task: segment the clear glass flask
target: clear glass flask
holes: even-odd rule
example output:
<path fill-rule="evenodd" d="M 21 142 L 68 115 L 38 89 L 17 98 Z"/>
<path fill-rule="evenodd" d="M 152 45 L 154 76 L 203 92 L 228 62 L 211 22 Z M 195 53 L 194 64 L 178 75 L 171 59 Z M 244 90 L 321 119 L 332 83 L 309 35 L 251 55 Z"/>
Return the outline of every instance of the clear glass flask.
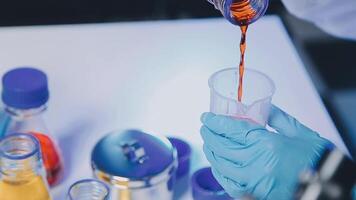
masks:
<path fill-rule="evenodd" d="M 67 200 L 108 200 L 109 198 L 110 190 L 109 192 L 109 187 L 104 184 L 103 182 L 97 180 L 91 179 L 84 179 L 86 180 L 81 180 L 73 184 L 69 189 L 68 193 Z"/>
<path fill-rule="evenodd" d="M 219 10 L 228 21 L 235 25 L 243 26 L 248 25 L 254 22 L 264 15 L 268 7 L 269 1 L 270 0 L 208 0 L 208 2 L 212 3 L 215 7 L 215 8 Z"/>
<path fill-rule="evenodd" d="M 40 144 L 44 165 L 46 170 L 47 180 L 50 186 L 52 186 L 59 182 L 62 175 L 63 165 L 61 155 L 54 138 L 50 133 L 43 119 L 43 115 L 47 108 L 46 102 L 47 103 L 49 96 L 47 77 L 42 71 L 32 68 L 17 68 L 6 73 L 3 78 L 3 84 L 2 99 L 5 105 L 5 111 L 10 119 L 5 130 L 5 135 L 10 134 L 14 132 L 31 134 L 37 138 Z"/>
<path fill-rule="evenodd" d="M 51 198 L 48 188 L 42 161 L 40 149 L 38 140 L 35 137 L 28 134 L 13 134 L 4 138 L 0 142 L 0 200 L 50 200 Z"/>

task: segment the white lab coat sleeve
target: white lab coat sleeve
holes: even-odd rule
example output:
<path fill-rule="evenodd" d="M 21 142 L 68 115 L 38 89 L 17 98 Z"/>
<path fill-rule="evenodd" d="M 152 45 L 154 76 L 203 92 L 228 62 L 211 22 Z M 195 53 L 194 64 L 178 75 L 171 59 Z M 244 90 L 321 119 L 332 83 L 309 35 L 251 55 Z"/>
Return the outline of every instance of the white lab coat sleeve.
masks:
<path fill-rule="evenodd" d="M 288 11 L 300 18 L 311 22 L 325 31 L 335 36 L 345 38 L 356 40 L 356 0 L 282 0 Z"/>

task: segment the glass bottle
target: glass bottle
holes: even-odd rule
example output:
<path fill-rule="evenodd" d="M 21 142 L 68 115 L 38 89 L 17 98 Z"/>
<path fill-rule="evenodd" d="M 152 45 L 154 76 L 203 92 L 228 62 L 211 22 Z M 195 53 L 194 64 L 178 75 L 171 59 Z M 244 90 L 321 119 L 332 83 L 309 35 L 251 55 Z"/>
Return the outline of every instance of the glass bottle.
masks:
<path fill-rule="evenodd" d="M 269 0 L 208 0 L 208 2 L 212 3 L 215 7 L 215 8 L 219 10 L 228 21 L 235 25 L 244 26 L 248 25 L 254 22 L 264 15 L 267 9 L 269 2 Z"/>
<path fill-rule="evenodd" d="M 39 144 L 38 140 L 35 137 L 28 134 L 13 134 L 4 138 L 0 142 L 0 200 L 51 200 L 44 171 Z"/>
<path fill-rule="evenodd" d="M 5 111 L 10 119 L 5 131 L 5 135 L 15 132 L 26 133 L 33 135 L 39 140 L 48 183 L 52 186 L 59 182 L 62 174 L 63 168 L 61 155 L 53 136 L 51 136 L 47 128 L 42 115 L 46 111 L 49 94 L 46 75 L 42 71 L 32 68 L 17 68 L 6 73 L 3 78 L 3 87 L 2 98 L 5 105 Z"/>
<path fill-rule="evenodd" d="M 108 200 L 109 196 L 109 188 L 102 182 L 97 180 L 91 179 L 84 179 L 86 180 L 82 180 L 75 183 L 69 188 L 67 200 Z"/>

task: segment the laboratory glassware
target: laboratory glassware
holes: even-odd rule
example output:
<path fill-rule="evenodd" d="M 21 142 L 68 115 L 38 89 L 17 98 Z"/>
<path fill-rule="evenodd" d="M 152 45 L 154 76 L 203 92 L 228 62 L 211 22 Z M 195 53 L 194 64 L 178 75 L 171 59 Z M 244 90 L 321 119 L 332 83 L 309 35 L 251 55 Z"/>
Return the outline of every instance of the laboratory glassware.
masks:
<path fill-rule="evenodd" d="M 275 91 L 275 86 L 272 80 L 268 76 L 263 73 L 250 69 L 245 69 L 243 90 L 244 92 L 243 100 L 241 103 L 236 99 L 239 80 L 239 71 L 235 68 L 226 68 L 215 73 L 209 78 L 210 96 L 210 111 L 215 114 L 230 116 L 235 118 L 248 120 L 265 126 L 270 112 L 272 97 Z"/>
<path fill-rule="evenodd" d="M 235 25 L 244 26 L 248 25 L 254 22 L 264 15 L 268 7 L 269 1 L 270 0 L 208 0 L 208 2 L 212 3 L 222 14 L 228 21 Z"/>
<path fill-rule="evenodd" d="M 25 68 L 16 68 L 6 73 L 3 77 L 2 82 L 3 86 L 2 95 L 2 99 L 5 106 L 5 113 L 9 116 L 10 120 L 6 129 L 5 134 L 9 134 L 13 132 L 27 133 L 35 136 L 39 140 L 44 164 L 46 172 L 48 183 L 52 186 L 59 182 L 62 175 L 63 167 L 61 154 L 57 145 L 56 141 L 47 128 L 43 119 L 43 115 L 47 108 L 46 104 L 49 98 L 49 94 L 47 77 L 45 73 L 35 68 L 23 67 Z"/>
<path fill-rule="evenodd" d="M 39 143 L 37 139 L 33 136 L 28 134 L 21 134 L 17 133 L 5 137 L 0 142 L 0 200 L 49 200 L 51 199 L 46 179 L 42 161 Z"/>
<path fill-rule="evenodd" d="M 68 193 L 67 200 L 108 200 L 109 198 L 110 191 L 108 186 L 104 183 L 100 181 L 93 179 L 85 179 L 76 182 L 72 185 L 70 187 L 68 191 Z"/>
<path fill-rule="evenodd" d="M 158 137 L 136 130 L 128 130 L 123 132 L 115 131 L 102 138 L 95 146 L 92 152 L 92 167 L 96 178 L 110 184 L 111 192 L 111 199 L 120 200 L 143 200 L 141 199 L 151 200 L 162 199 L 169 200 L 173 198 L 173 187 L 175 183 L 175 178 L 177 166 L 177 153 L 167 138 Z"/>

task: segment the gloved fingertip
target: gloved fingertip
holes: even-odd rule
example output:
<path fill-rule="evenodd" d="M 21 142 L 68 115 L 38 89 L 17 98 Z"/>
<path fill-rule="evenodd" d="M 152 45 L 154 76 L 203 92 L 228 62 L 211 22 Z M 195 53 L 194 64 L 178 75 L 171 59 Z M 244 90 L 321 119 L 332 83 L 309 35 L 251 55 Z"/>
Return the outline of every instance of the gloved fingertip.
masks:
<path fill-rule="evenodd" d="M 297 119 L 290 115 L 289 114 L 278 107 L 274 105 L 272 105 L 269 118 L 268 119 L 268 125 L 273 128 L 279 133 L 286 136 L 291 137 L 304 137 L 307 135 L 313 135 L 314 131 L 313 131 L 299 122 Z"/>
<path fill-rule="evenodd" d="M 224 189 L 229 195 L 235 199 L 239 199 L 244 196 L 245 193 L 246 195 L 246 192 L 244 188 L 238 185 L 240 184 L 236 183 L 235 183 L 222 175 L 216 168 L 212 167 L 211 169 L 214 177 L 217 181 Z"/>
<path fill-rule="evenodd" d="M 269 117 L 268 119 L 268 123 L 271 127 L 276 128 L 283 127 L 289 124 L 286 123 L 289 123 L 291 117 L 288 114 L 278 107 L 274 105 L 272 105 L 270 111 Z"/>
<path fill-rule="evenodd" d="M 220 173 L 219 171 L 212 166 L 211 169 L 211 171 L 214 177 L 219 183 L 220 184 L 222 185 L 220 186 L 224 186 L 224 182 L 226 182 L 226 181 Z"/>
<path fill-rule="evenodd" d="M 205 143 L 203 146 L 203 151 L 207 159 L 211 165 L 214 165 L 215 161 L 215 157 L 213 156 L 214 154 L 212 150 L 210 149 L 209 148 Z"/>
<path fill-rule="evenodd" d="M 200 134 L 202 137 L 204 141 L 205 137 L 204 136 L 209 132 L 207 127 L 205 126 L 201 126 L 200 130 Z"/>
<path fill-rule="evenodd" d="M 270 109 L 270 112 L 269 116 L 268 121 L 272 121 L 275 117 L 283 113 L 284 113 L 280 108 L 273 104 L 272 105 Z"/>
<path fill-rule="evenodd" d="M 201 122 L 204 124 L 209 120 L 217 115 L 213 114 L 215 113 L 208 112 L 206 112 L 202 114 L 201 117 Z"/>

